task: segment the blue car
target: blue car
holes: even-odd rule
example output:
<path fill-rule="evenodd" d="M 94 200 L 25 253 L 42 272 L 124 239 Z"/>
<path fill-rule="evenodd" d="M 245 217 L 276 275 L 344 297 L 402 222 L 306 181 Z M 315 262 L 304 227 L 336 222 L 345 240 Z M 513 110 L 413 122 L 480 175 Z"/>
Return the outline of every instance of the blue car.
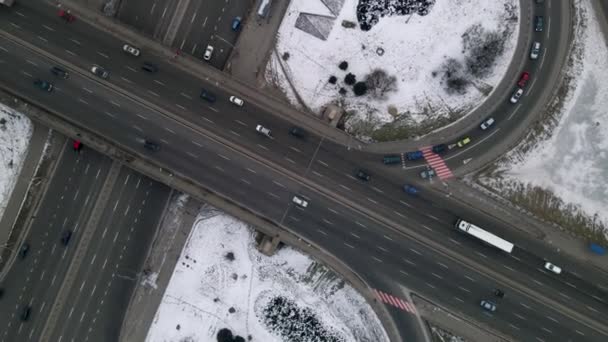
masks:
<path fill-rule="evenodd" d="M 232 22 L 232 30 L 234 31 L 238 31 L 240 29 L 242 18 L 239 16 L 238 16 L 234 18 Z"/>
<path fill-rule="evenodd" d="M 418 194 L 419 192 L 419 190 L 417 188 L 412 185 L 407 184 L 403 186 L 404 191 L 409 194 L 414 195 Z"/>
<path fill-rule="evenodd" d="M 421 151 L 416 151 L 412 152 L 408 152 L 404 155 L 406 155 L 406 159 L 411 161 L 416 160 L 423 158 L 423 152 Z"/>

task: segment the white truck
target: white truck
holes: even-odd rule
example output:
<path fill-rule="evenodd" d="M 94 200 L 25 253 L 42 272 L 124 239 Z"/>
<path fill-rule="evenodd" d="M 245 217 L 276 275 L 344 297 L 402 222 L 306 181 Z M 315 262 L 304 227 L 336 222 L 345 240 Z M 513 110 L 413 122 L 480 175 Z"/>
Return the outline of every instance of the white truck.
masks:
<path fill-rule="evenodd" d="M 15 1 L 16 0 L 0 0 L 0 5 L 3 5 L 9 7 L 13 5 Z"/>

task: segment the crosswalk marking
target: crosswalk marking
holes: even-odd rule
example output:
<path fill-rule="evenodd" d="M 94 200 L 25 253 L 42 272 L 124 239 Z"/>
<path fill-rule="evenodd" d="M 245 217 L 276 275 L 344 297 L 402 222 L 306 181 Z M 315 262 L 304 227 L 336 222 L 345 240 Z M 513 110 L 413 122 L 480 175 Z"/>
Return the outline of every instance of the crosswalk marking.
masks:
<path fill-rule="evenodd" d="M 432 147 L 426 147 L 422 149 L 422 151 L 425 159 L 435 171 L 441 180 L 445 180 L 453 177 L 451 170 L 447 166 L 443 159 L 437 154 L 432 151 Z"/>
<path fill-rule="evenodd" d="M 373 289 L 374 292 L 377 298 L 384 303 L 395 307 L 413 314 L 416 314 L 416 310 L 413 304 L 399 298 L 386 293 L 376 289 Z"/>

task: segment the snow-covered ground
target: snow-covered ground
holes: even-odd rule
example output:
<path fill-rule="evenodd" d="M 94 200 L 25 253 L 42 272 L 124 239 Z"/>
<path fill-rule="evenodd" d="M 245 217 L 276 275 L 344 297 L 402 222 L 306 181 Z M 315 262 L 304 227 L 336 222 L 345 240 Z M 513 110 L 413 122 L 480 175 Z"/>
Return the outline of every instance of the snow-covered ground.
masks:
<path fill-rule="evenodd" d="M 151 327 L 146 340 L 150 342 L 179 341 L 216 342 L 221 329 L 229 329 L 234 336 L 242 336 L 245 340 L 271 342 L 286 341 L 310 342 L 317 341 L 388 341 L 387 336 L 371 308 L 357 292 L 322 266 L 292 248 L 283 248 L 271 257 L 264 256 L 255 249 L 253 231 L 242 222 L 216 211 L 209 211 L 200 214 L 182 252 Z"/>
<path fill-rule="evenodd" d="M 21 114 L 0 103 L 0 218 L 3 214 L 22 167 L 27 150 L 28 145 L 33 131 L 33 126 L 30 120 L 25 115 Z"/>
<path fill-rule="evenodd" d="M 309 108 L 318 113 L 329 103 L 341 103 L 345 109 L 356 111 L 346 122 L 347 129 L 365 126 L 377 128 L 383 124 L 393 122 L 412 127 L 436 128 L 433 123 L 442 125 L 451 120 L 455 120 L 480 104 L 500 81 L 513 55 L 519 28 L 519 10 L 517 1 L 451 0 L 429 1 L 428 14 L 421 16 L 417 14 L 384 16 L 368 31 L 361 30 L 357 18 L 357 0 L 346 0 L 336 16 L 319 0 L 292 0 L 279 30 L 276 50 L 267 67 L 266 77 L 268 81 L 279 85 L 294 104 L 299 105 L 298 97 Z M 463 66 L 472 49 L 465 48 L 463 35 L 468 30 L 471 42 L 494 31 L 503 43 L 503 51 L 484 75 L 474 75 L 462 70 L 454 70 L 452 76 L 459 75 L 466 80 L 465 93 L 451 93 L 446 92 L 445 64 L 450 58 Z M 355 96 L 351 87 L 345 84 L 344 79 L 348 73 L 354 74 L 357 81 L 362 81 L 375 69 L 384 69 L 388 76 L 396 77 L 395 90 L 380 99 L 370 95 Z M 315 27 L 321 32 L 328 32 L 325 41 L 295 27 L 299 16 L 301 25 Z M 344 19 L 358 24 L 353 28 L 346 28 L 341 25 Z M 340 8 L 338 0 L 327 0 L 331 7 Z M 348 62 L 347 70 L 341 70 L 338 66 L 343 60 Z M 327 82 L 332 75 L 337 77 L 336 85 Z M 341 87 L 348 89 L 345 95 L 338 94 Z M 358 131 L 362 137 L 371 133 Z"/>
<path fill-rule="evenodd" d="M 578 211 L 585 214 L 598 225 L 608 226 L 608 146 L 608 62 L 608 50 L 597 19 L 589 1 L 584 0 L 577 3 L 579 21 L 576 28 L 575 43 L 572 58 L 574 62 L 567 70 L 567 75 L 572 78 L 563 106 L 558 113 L 553 113 L 553 118 L 547 121 L 542 134 L 532 134 L 500 163 L 496 174 L 502 174 L 503 178 L 484 178 L 482 182 L 493 187 L 500 193 L 537 186 L 548 190 L 563 200 L 562 210 L 570 210 L 575 217 Z M 578 206 L 578 210 L 570 205 Z"/>

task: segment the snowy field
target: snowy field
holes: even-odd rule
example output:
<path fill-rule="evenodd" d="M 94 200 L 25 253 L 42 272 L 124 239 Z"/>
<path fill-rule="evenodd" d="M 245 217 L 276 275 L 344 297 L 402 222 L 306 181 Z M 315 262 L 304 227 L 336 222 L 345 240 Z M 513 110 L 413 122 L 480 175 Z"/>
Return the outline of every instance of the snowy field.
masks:
<path fill-rule="evenodd" d="M 5 209 L 22 167 L 33 130 L 32 122 L 25 116 L 0 103 L 0 217 L 2 217 Z"/>
<path fill-rule="evenodd" d="M 376 129 L 386 123 L 390 123 L 429 130 L 457 119 L 479 105 L 501 80 L 513 55 L 518 33 L 519 15 L 518 2 L 514 0 L 500 1 L 467 0 L 411 1 L 413 7 L 426 3 L 422 17 L 418 12 L 406 15 L 387 14 L 367 31 L 361 30 L 362 21 L 358 21 L 357 8 L 358 0 L 344 0 L 341 8 L 339 0 L 327 0 L 336 15 L 319 0 L 292 0 L 279 30 L 276 50 L 267 67 L 266 76 L 268 82 L 277 84 L 296 106 L 304 105 L 319 114 L 328 103 L 339 103 L 352 113 L 346 123 L 346 128 L 362 137 L 371 136 L 370 129 Z M 471 74 L 468 63 L 482 40 L 486 43 L 489 38 L 497 38 L 491 50 L 503 52 L 488 61 L 488 68 L 478 68 Z M 354 87 L 346 84 L 345 77 L 351 72 L 357 81 L 365 81 L 369 89 L 364 96 L 354 96 Z M 375 86 L 367 76 L 377 69 L 385 70 L 387 77 L 383 86 Z M 294 26 L 313 28 L 328 39 L 322 40 Z M 343 20 L 358 24 L 351 28 L 342 27 Z M 349 62 L 346 71 L 338 67 L 342 61 Z M 336 76 L 336 84 L 329 82 L 330 76 Z M 386 86 L 393 77 L 392 86 Z M 346 90 L 342 96 L 339 88 Z"/>
<path fill-rule="evenodd" d="M 200 214 L 184 248 L 158 310 L 146 340 L 150 342 L 181 341 L 187 342 L 236 341 L 258 341 L 262 342 L 285 341 L 311 342 L 316 341 L 388 341 L 386 334 L 371 308 L 357 292 L 311 259 L 291 248 L 283 248 L 272 257 L 266 257 L 255 249 L 253 231 L 240 221 L 216 211 L 211 211 Z"/>
<path fill-rule="evenodd" d="M 496 174 L 502 174 L 503 178 L 482 178 L 483 183 L 491 186 L 499 193 L 528 190 L 535 186 L 548 190 L 563 201 L 560 209 L 570 211 L 573 216 L 582 213 L 589 217 L 589 226 L 608 226 L 608 145 L 608 82 L 608 50 L 593 9 L 588 0 L 584 0 L 577 4 L 579 22 L 576 29 L 575 40 L 575 48 L 571 56 L 574 63 L 567 71 L 567 75 L 572 78 L 562 109 L 553 115 L 554 120 L 546 120 L 543 134 L 526 138 L 524 143 L 509 154 L 500 164 Z M 608 239 L 608 233 L 604 233 Z"/>

